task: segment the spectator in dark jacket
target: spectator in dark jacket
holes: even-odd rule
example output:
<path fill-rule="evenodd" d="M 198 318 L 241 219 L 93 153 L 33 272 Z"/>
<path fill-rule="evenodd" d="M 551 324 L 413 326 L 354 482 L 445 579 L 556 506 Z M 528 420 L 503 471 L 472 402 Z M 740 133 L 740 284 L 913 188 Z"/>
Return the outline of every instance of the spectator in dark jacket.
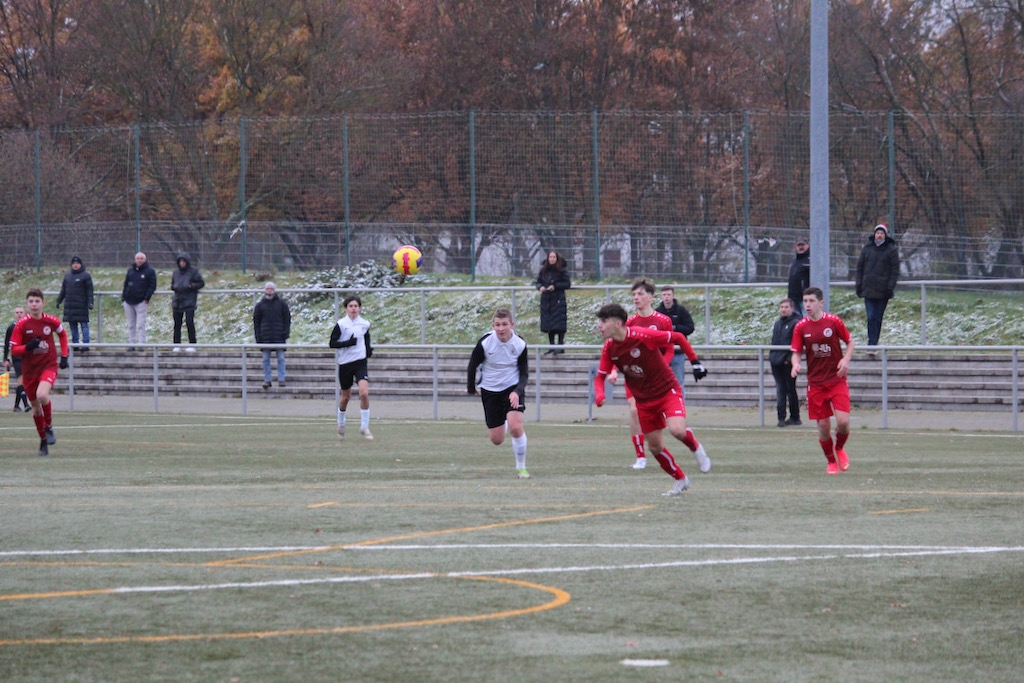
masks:
<path fill-rule="evenodd" d="M 856 277 L 856 295 L 865 299 L 867 319 L 868 346 L 876 346 L 879 340 L 884 314 L 889 300 L 893 298 L 900 270 L 900 261 L 896 242 L 888 233 L 888 227 L 884 224 L 877 224 L 872 236 L 863 248 L 857 264 Z"/>
<path fill-rule="evenodd" d="M 14 328 L 17 322 L 25 317 L 26 313 L 23 307 L 19 305 L 14 309 L 14 321 L 7 327 L 4 345 L 4 369 L 12 374 L 10 379 L 14 380 L 15 388 L 15 403 L 12 411 L 19 412 L 23 409 L 19 405 L 24 402 L 24 411 L 29 412 L 31 407 L 24 386 L 21 381 L 22 371 L 22 357 L 10 355 L 10 343 Z"/>
<path fill-rule="evenodd" d="M 128 339 L 131 346 L 129 350 L 134 350 L 135 343 L 146 344 L 146 321 L 149 302 L 156 290 L 157 284 L 157 278 L 155 270 L 149 265 L 145 253 L 139 252 L 135 256 L 133 265 L 129 266 L 125 278 L 121 297 L 128 327 Z"/>
<path fill-rule="evenodd" d="M 660 291 L 661 302 L 654 311 L 667 315 L 672 321 L 673 331 L 679 332 L 688 337 L 695 331 L 695 324 L 689 311 L 676 300 L 674 294 L 674 288 L 666 285 Z M 672 370 L 685 394 L 685 378 L 686 372 L 685 367 L 686 357 L 681 348 L 677 346 L 670 364 Z"/>
<path fill-rule="evenodd" d="M 76 255 L 71 258 L 71 270 L 65 274 L 59 295 L 56 300 L 56 307 L 64 306 L 63 321 L 69 323 L 72 344 L 79 344 L 79 325 L 81 329 L 81 340 L 87 346 L 90 342 L 89 313 L 94 304 L 94 290 L 91 276 L 84 267 L 82 259 Z M 85 346 L 79 350 L 85 354 L 89 349 Z"/>
<path fill-rule="evenodd" d="M 784 427 L 788 425 L 801 425 L 799 406 L 799 398 L 796 385 L 796 378 L 792 376 L 792 352 L 790 348 L 794 327 L 803 316 L 794 309 L 793 300 L 786 298 L 779 303 L 779 316 L 774 325 L 771 342 L 772 346 L 785 346 L 786 350 L 770 350 L 769 361 L 776 386 L 778 427 Z M 789 420 L 786 419 L 787 401 L 789 406 Z"/>
<path fill-rule="evenodd" d="M 541 268 L 535 283 L 540 292 L 540 331 L 548 333 L 550 345 L 563 345 L 567 326 L 567 304 L 565 291 L 571 287 L 566 260 L 557 251 L 550 251 L 545 262 Z M 562 354 L 562 350 L 549 349 L 545 354 Z"/>
<path fill-rule="evenodd" d="M 172 308 L 174 323 L 173 344 L 181 344 L 181 331 L 183 319 L 186 325 L 190 344 L 196 344 L 196 335 L 194 317 L 197 306 L 198 291 L 205 286 L 205 282 L 199 271 L 191 263 L 191 256 L 186 252 L 180 252 L 177 261 L 177 267 L 172 273 L 172 279 L 171 288 L 173 292 L 172 303 Z M 195 349 L 190 346 L 185 350 L 192 353 Z"/>
<path fill-rule="evenodd" d="M 287 303 L 276 294 L 276 286 L 272 281 L 265 284 L 265 295 L 254 307 L 253 319 L 255 339 L 258 344 L 284 344 L 290 336 L 291 315 Z M 262 348 L 262 365 L 264 377 L 263 389 L 271 388 L 271 352 L 276 351 L 277 380 L 279 387 L 285 387 L 286 377 L 285 348 Z"/>
<path fill-rule="evenodd" d="M 804 311 L 802 301 L 803 293 L 810 285 L 810 261 L 809 244 L 806 238 L 801 237 L 796 240 L 795 247 L 796 256 L 790 266 L 788 280 L 788 297 L 792 302 L 792 308 L 802 316 Z"/>

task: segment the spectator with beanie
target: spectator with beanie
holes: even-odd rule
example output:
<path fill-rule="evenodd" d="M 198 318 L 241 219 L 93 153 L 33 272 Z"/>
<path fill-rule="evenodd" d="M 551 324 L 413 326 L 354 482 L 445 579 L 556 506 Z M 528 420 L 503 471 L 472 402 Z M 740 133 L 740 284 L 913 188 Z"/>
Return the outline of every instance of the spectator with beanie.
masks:
<path fill-rule="evenodd" d="M 265 293 L 254 309 L 253 318 L 255 339 L 258 344 L 284 344 L 290 335 L 290 325 L 291 321 L 290 310 L 286 302 L 277 295 L 274 282 L 267 282 L 264 289 Z M 281 348 L 274 349 L 262 348 L 262 366 L 264 377 L 263 389 L 269 389 L 271 385 L 271 351 L 276 352 L 277 379 L 279 387 L 284 387 L 286 379 L 285 349 Z"/>
<path fill-rule="evenodd" d="M 876 346 L 879 340 L 883 317 L 889 300 L 893 298 L 900 270 L 900 261 L 896 242 L 889 234 L 888 226 L 881 223 L 875 226 L 872 236 L 863 248 L 857 264 L 856 275 L 856 294 L 865 300 L 867 320 L 868 346 Z"/>
<path fill-rule="evenodd" d="M 94 304 L 94 295 L 93 282 L 91 276 L 84 267 L 82 259 L 76 255 L 71 258 L 71 270 L 65 274 L 59 295 L 56 300 L 57 309 L 64 303 L 63 321 L 69 323 L 72 344 L 78 344 L 80 339 L 85 346 L 79 350 L 83 353 L 89 352 L 87 346 L 90 342 L 89 313 Z"/>
<path fill-rule="evenodd" d="M 148 306 L 150 300 L 156 290 L 157 284 L 157 278 L 155 270 L 149 265 L 145 254 L 139 251 L 134 258 L 134 262 L 128 269 L 125 278 L 121 297 L 128 327 L 128 341 L 131 346 L 129 350 L 134 350 L 135 343 L 146 344 L 146 325 Z"/>

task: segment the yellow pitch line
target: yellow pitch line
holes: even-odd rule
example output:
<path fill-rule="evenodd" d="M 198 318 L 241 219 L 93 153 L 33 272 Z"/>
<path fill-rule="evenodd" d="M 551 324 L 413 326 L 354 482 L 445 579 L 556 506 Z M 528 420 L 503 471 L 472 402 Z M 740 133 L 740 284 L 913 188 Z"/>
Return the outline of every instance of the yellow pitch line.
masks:
<path fill-rule="evenodd" d="M 234 633 L 175 634 L 152 636 L 138 636 L 22 639 L 0 640 L 0 646 L 35 645 L 152 643 L 223 639 L 253 639 L 275 637 L 345 634 L 393 629 L 453 624 L 514 617 L 549 610 L 567 604 L 571 599 L 571 594 L 558 588 L 525 581 L 495 577 L 462 577 L 451 578 L 497 582 L 544 591 L 554 596 L 549 602 L 531 607 L 474 615 L 453 616 L 409 621 L 346 627 L 254 631 Z M 85 594 L 110 592 L 104 590 L 70 594 Z"/>
<path fill-rule="evenodd" d="M 869 512 L 869 514 L 880 515 L 927 512 L 931 510 L 931 508 L 924 507 L 926 508 L 900 509 L 876 511 Z"/>
<path fill-rule="evenodd" d="M 305 554 L 325 552 L 355 547 L 361 547 L 427 537 L 452 534 L 473 532 L 500 528 L 584 518 L 600 515 L 625 513 L 649 509 L 653 506 L 638 506 L 636 507 L 597 511 L 586 513 L 512 521 L 475 526 L 415 533 L 392 537 L 305 550 L 290 551 L 257 556 L 216 561 L 210 562 L 206 566 L 229 566 L 237 563 L 258 561 Z"/>

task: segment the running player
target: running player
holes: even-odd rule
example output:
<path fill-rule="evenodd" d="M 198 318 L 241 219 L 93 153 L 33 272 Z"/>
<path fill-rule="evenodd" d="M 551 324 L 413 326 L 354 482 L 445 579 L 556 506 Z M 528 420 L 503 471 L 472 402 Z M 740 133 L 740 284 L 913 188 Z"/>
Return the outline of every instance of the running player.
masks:
<path fill-rule="evenodd" d="M 605 401 L 605 380 L 615 367 L 621 372 L 636 401 L 640 425 L 645 437 L 647 447 L 665 471 L 676 480 L 673 488 L 663 495 L 678 495 L 690 487 L 690 481 L 663 443 L 662 430 L 667 426 L 671 434 L 693 452 L 703 472 L 710 470 L 710 462 L 703 448 L 686 424 L 686 410 L 681 388 L 663 355 L 662 348 L 669 343 L 680 346 L 691 362 L 695 380 L 703 378 L 708 373 L 685 336 L 677 332 L 658 331 L 626 326 L 626 310 L 618 304 L 607 304 L 597 311 L 599 331 L 605 340 L 597 374 L 594 380 L 595 403 L 600 407 Z"/>
<path fill-rule="evenodd" d="M 50 393 L 58 377 L 58 369 L 67 369 L 69 352 L 67 335 L 60 320 L 54 316 L 43 313 L 44 299 L 41 289 L 34 288 L 27 291 L 26 302 L 27 315 L 16 323 L 11 335 L 11 355 L 22 358 L 23 385 L 32 408 L 33 419 L 40 437 L 39 456 L 45 456 L 49 454 L 48 446 L 56 443 L 56 437 L 53 429 Z M 53 337 L 56 333 L 58 337 L 61 351 L 59 361 Z"/>
<path fill-rule="evenodd" d="M 817 421 L 819 442 L 827 460 L 827 474 L 836 475 L 849 469 L 849 459 L 844 447 L 850 433 L 850 417 L 851 403 L 847 375 L 855 346 L 846 326 L 838 316 L 822 311 L 823 291 L 816 287 L 808 287 L 803 294 L 803 303 L 807 315 L 794 326 L 791 347 L 792 377 L 797 378 L 801 368 L 801 352 L 806 350 L 807 364 L 807 410 L 809 418 Z M 834 443 L 831 433 L 831 418 L 834 414 L 837 423 Z M 840 341 L 846 346 L 844 354 Z"/>
<path fill-rule="evenodd" d="M 498 308 L 492 319 L 492 330 L 479 339 L 472 353 L 468 367 L 467 382 L 467 394 L 477 395 L 476 373 L 479 367 L 481 376 L 479 384 L 486 424 L 492 444 L 502 445 L 507 431 L 512 437 L 512 446 L 517 474 L 520 479 L 529 479 L 530 475 L 526 468 L 527 440 L 523 424 L 525 390 L 528 376 L 527 342 L 513 331 L 514 321 L 508 308 Z"/>
<path fill-rule="evenodd" d="M 346 314 L 335 325 L 329 343 L 330 347 L 336 349 L 336 360 L 341 391 L 337 412 L 337 432 L 340 439 L 344 439 L 346 425 L 347 407 L 351 398 L 353 382 L 357 385 L 360 404 L 360 433 L 366 440 L 374 440 L 369 428 L 370 414 L 369 389 L 367 359 L 373 356 L 369 329 L 371 324 L 361 316 L 361 299 L 357 296 L 348 296 L 343 303 Z"/>

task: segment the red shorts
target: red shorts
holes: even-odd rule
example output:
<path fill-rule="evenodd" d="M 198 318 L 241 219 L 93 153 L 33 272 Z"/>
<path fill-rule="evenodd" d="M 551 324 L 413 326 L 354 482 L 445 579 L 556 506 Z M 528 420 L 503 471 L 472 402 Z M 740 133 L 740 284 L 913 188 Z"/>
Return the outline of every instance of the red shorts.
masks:
<path fill-rule="evenodd" d="M 23 377 L 23 385 L 29 402 L 36 401 L 38 385 L 42 382 L 47 382 L 52 386 L 56 383 L 58 376 L 58 370 L 57 366 L 49 366 L 36 373 L 26 373 Z"/>
<path fill-rule="evenodd" d="M 812 420 L 826 419 L 830 417 L 837 411 L 849 413 L 851 409 L 850 393 L 847 381 L 844 378 L 834 384 L 824 387 L 808 384 L 807 395 L 808 406 L 807 407 L 808 417 Z"/>
<path fill-rule="evenodd" d="M 681 394 L 672 389 L 662 397 L 649 401 L 643 401 L 637 400 L 636 404 L 641 430 L 644 434 L 661 430 L 666 427 L 666 419 L 670 417 L 686 417 L 686 412 L 684 400 Z"/>

